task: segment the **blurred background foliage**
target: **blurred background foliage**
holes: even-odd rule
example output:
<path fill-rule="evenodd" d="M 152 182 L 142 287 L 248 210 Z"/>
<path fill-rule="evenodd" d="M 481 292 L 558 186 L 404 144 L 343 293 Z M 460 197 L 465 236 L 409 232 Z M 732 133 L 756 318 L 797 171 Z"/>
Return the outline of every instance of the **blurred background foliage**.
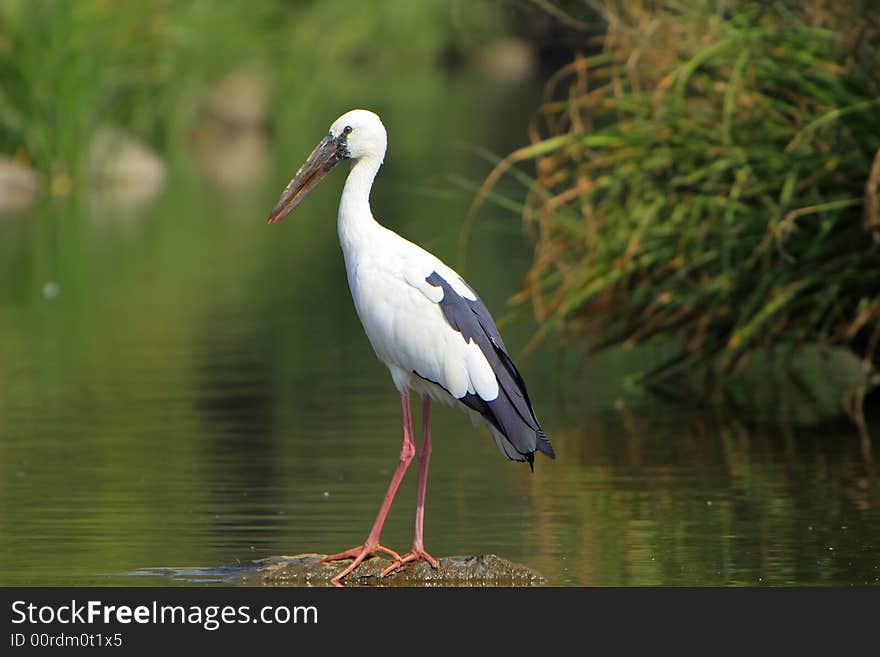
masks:
<path fill-rule="evenodd" d="M 876 325 L 877 251 L 867 218 L 866 168 L 877 149 L 872 5 L 855 21 L 850 5 L 513 0 L 227 1 L 4 0 L 0 7 L 0 583 L 132 583 L 130 573 L 145 566 L 228 564 L 274 554 L 341 549 L 362 540 L 396 455 L 399 426 L 394 388 L 369 348 L 352 307 L 332 225 L 342 176 L 327 182 L 289 223 L 267 228 L 264 218 L 292 173 L 338 114 L 359 105 L 379 111 L 390 131 L 389 153 L 372 198 L 382 222 L 461 267 L 500 320 L 509 346 L 526 345 L 537 329 L 532 321 L 511 321 L 536 309 L 538 338 L 522 365 L 532 397 L 561 457 L 530 474 L 500 459 L 491 442 L 458 414 L 437 411 L 427 534 L 436 554 L 493 551 L 538 567 L 556 584 L 876 583 L 878 492 L 870 448 L 840 416 L 840 395 L 870 381 L 861 338 Z M 396 547 L 410 541 L 414 481 L 407 479 L 387 525 L 387 541 Z M 707 406 L 702 363 L 722 364 L 741 383 Z M 668 386 L 685 405 L 665 404 L 630 383 L 684 370 L 688 380 Z M 859 359 L 830 348 L 799 349 L 791 362 L 761 348 L 782 342 L 852 346 Z M 462 221 L 485 179 L 479 223 Z M 506 301 L 519 288 L 518 307 L 508 315 Z"/>
<path fill-rule="evenodd" d="M 512 56 L 529 75 L 531 51 L 548 77 L 543 101 L 527 129 L 533 143 L 500 164 L 483 191 L 512 163 L 536 160 L 537 169 L 522 172 L 527 194 L 510 187 L 492 198 L 523 215 L 535 239 L 535 258 L 520 300 L 530 300 L 540 322 L 539 338 L 551 329 L 588 337 L 591 351 L 661 341 L 678 345 L 636 378 L 642 382 L 704 388 L 707 374 L 723 382 L 753 359 L 792 362 L 802 345 L 845 345 L 861 359 L 860 370 L 846 394 L 849 413 L 860 420 L 863 398 L 875 387 L 880 301 L 872 273 L 880 269 L 878 245 L 880 159 L 878 10 L 871 2 L 691 3 L 599 0 L 588 2 L 381 2 L 368 4 L 274 0 L 260 3 L 7 1 L 0 8 L 0 136 L 0 175 L 10 167 L 11 207 L 44 194 L 64 197 L 78 186 L 123 183 L 157 188 L 166 180 L 166 163 L 151 157 L 153 148 L 179 172 L 202 161 L 226 184 L 260 169 L 267 127 L 282 151 L 299 141 L 300 129 L 319 129 L 308 108 L 371 95 L 375 77 L 393 69 L 396 104 L 406 110 L 406 97 L 423 93 L 425 65 L 449 71 L 480 58 L 483 46 L 514 32 L 531 46 Z M 501 51 L 493 75 L 504 76 L 512 54 Z M 241 150 L 230 149 L 230 134 L 258 136 L 236 141 Z M 458 187 L 475 189 L 473 181 L 458 179 Z"/>
<path fill-rule="evenodd" d="M 0 103 L 0 150 L 32 163 L 43 173 L 72 176 L 80 172 L 92 137 L 102 124 L 111 119 L 165 152 L 184 144 L 202 113 L 209 88 L 231 72 L 241 70 L 258 71 L 272 91 L 270 120 L 292 120 L 321 94 L 330 98 L 354 95 L 370 83 L 368 72 L 389 69 L 392 64 L 398 72 L 415 71 L 449 53 L 467 52 L 504 28 L 499 13 L 489 4 L 432 0 L 416 3 L 394 0 L 371 3 L 270 0 L 263 2 L 179 2 L 161 0 L 139 3 L 119 3 L 108 0 L 86 0 L 82 2 L 10 0 L 0 5 L 0 72 L 3 82 Z M 334 62 L 328 74 L 326 62 Z"/>
<path fill-rule="evenodd" d="M 554 3 L 554 11 L 567 13 L 566 25 L 584 35 L 575 58 L 550 77 L 541 106 L 529 129 L 532 145 L 513 152 L 488 178 L 484 193 L 514 164 L 535 161 L 537 176 L 524 178 L 528 196 L 523 214 L 535 237 L 536 253 L 521 300 L 530 300 L 541 323 L 541 334 L 557 329 L 587 337 L 594 351 L 661 341 L 673 345 L 666 358 L 640 373 L 639 380 L 690 398 L 729 382 L 750 360 L 791 370 L 804 356 L 804 347 L 845 346 L 861 361 L 849 364 L 854 377 L 844 394 L 844 406 L 864 431 L 863 398 L 878 385 L 880 317 L 880 7 L 874 2 L 759 2 L 610 0 Z"/>

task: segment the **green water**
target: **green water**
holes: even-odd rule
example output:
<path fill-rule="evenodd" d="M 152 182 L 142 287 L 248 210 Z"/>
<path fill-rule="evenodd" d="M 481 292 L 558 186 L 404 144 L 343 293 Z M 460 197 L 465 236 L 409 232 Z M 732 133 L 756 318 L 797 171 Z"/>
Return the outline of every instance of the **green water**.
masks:
<path fill-rule="evenodd" d="M 343 106 L 314 107 L 307 122 L 282 125 L 263 181 L 245 190 L 228 191 L 203 179 L 192 166 L 173 164 L 168 186 L 152 204 L 137 212 L 97 209 L 87 196 L 59 197 L 24 215 L 0 221 L 0 585 L 142 585 L 195 583 L 198 577 L 135 574 L 150 569 L 208 569 L 279 554 L 340 551 L 364 540 L 396 462 L 400 440 L 398 398 L 385 368 L 375 360 L 352 307 L 335 230 L 336 201 L 345 175 L 339 171 L 292 216 L 275 227 L 263 223 L 282 187 Z M 627 393 L 622 379 L 645 355 L 624 354 L 583 361 L 577 348 L 549 344 L 521 363 L 537 410 L 559 456 L 555 463 L 539 457 L 534 473 L 501 457 L 488 435 L 452 409 L 436 409 L 425 546 L 436 556 L 493 552 L 544 572 L 551 585 L 876 584 L 880 579 L 880 493 L 851 426 L 842 420 L 823 423 L 752 421 L 742 414 L 670 406 Z M 451 176 L 479 181 L 488 169 L 462 142 L 504 152 L 518 144 L 531 107 L 528 94 L 488 88 L 483 81 L 437 80 L 435 88 L 389 108 L 376 101 L 390 131 L 390 150 L 372 198 L 379 219 L 457 266 L 457 239 L 471 193 L 449 182 Z M 469 242 L 466 275 L 498 317 L 505 316 L 530 259 L 518 218 L 487 207 Z M 415 493 L 415 467 L 402 486 L 383 535 L 384 543 L 404 552 L 411 540 Z M 502 329 L 514 351 L 523 346 L 534 326 L 515 321 Z M 58 284 L 57 297 L 44 294 L 47 282 Z"/>

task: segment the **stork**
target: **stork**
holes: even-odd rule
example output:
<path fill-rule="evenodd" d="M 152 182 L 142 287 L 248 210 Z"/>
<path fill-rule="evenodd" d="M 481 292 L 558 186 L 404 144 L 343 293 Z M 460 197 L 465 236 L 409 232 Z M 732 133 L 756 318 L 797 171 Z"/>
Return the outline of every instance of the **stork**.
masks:
<path fill-rule="evenodd" d="M 439 562 L 425 550 L 423 533 L 426 489 L 431 450 L 430 405 L 432 399 L 461 407 L 479 422 L 486 423 L 500 451 L 511 460 L 528 462 L 533 470 L 536 450 L 554 459 L 554 451 L 533 410 L 524 381 L 513 362 L 486 306 L 461 276 L 435 256 L 376 222 L 370 208 L 370 192 L 387 150 L 387 133 L 379 117 L 371 111 L 356 108 L 339 117 L 291 180 L 267 220 L 275 224 L 300 204 L 331 170 L 344 160 L 353 162 L 340 199 L 337 224 L 350 289 L 358 317 L 379 360 L 385 364 L 400 395 L 403 437 L 399 460 L 371 531 L 362 545 L 325 557 L 324 561 L 353 560 L 332 579 L 336 585 L 366 558 L 382 551 L 394 561 L 382 571 L 382 577 L 411 561 L 423 559 L 436 568 Z M 400 483 L 416 452 L 410 407 L 410 392 L 423 398 L 423 441 L 417 456 L 420 465 L 414 538 L 411 550 L 403 556 L 380 543 L 380 533 Z"/>

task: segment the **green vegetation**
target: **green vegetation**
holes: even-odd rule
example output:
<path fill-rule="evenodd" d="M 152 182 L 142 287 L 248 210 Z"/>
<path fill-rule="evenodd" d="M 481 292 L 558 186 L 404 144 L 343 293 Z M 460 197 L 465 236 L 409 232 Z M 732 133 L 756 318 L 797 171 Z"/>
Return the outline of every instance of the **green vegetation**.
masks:
<path fill-rule="evenodd" d="M 549 80 L 544 103 L 530 129 L 532 144 L 509 155 L 485 182 L 485 192 L 506 172 L 519 162 L 536 160 L 537 176 L 530 183 L 524 215 L 537 243 L 535 257 L 522 300 L 530 300 L 542 325 L 542 334 L 557 328 L 589 336 L 591 347 L 632 346 L 657 338 L 679 344 L 678 353 L 644 375 L 643 381 L 658 383 L 706 366 L 726 376 L 740 370 L 750 357 L 771 347 L 811 344 L 848 346 L 863 359 L 865 381 L 852 392 L 849 411 L 860 420 L 862 397 L 876 381 L 880 333 L 880 77 L 880 10 L 875 3 L 758 3 L 607 1 L 599 3 L 608 31 L 587 43 L 589 55 L 579 56 Z"/>
<path fill-rule="evenodd" d="M 333 118 L 356 103 L 379 110 L 391 131 L 391 149 L 372 198 L 380 220 L 450 261 L 470 197 L 467 185 L 484 178 L 486 165 L 461 143 L 503 153 L 514 147 L 535 104 L 531 86 L 500 82 L 480 58 L 505 31 L 505 7 L 545 5 L 548 0 L 290 0 L 228 1 L 4 0 L 0 5 L 0 153 L 41 170 L 52 195 L 0 218 L 0 585 L 182 585 L 190 566 L 216 566 L 285 553 L 339 549 L 363 539 L 399 450 L 399 403 L 386 369 L 371 351 L 352 305 L 334 223 L 344 173 L 336 172 L 294 217 L 270 228 L 264 220 L 278 193 Z M 492 552 L 539 569 L 555 585 L 877 584 L 880 489 L 846 422 L 831 421 L 841 386 L 813 351 L 797 362 L 812 396 L 755 357 L 739 379 L 750 395 L 721 408 L 667 406 L 651 395 L 628 395 L 621 381 L 670 357 L 676 341 L 626 336 L 636 348 L 584 359 L 585 345 L 547 342 L 522 365 L 532 398 L 561 456 L 532 473 L 501 458 L 490 437 L 453 409 L 436 409 L 426 532 L 430 551 L 438 555 Z M 741 70 L 728 132 L 751 167 L 724 232 L 705 211 L 702 237 L 693 230 L 699 198 L 726 199 L 697 178 L 664 190 L 676 225 L 646 220 L 644 206 L 664 202 L 663 177 L 686 176 L 730 157 L 703 115 L 713 111 L 710 82 L 737 53 L 715 52 L 679 83 L 672 55 L 698 51 L 675 15 L 655 14 L 640 32 L 615 22 L 607 38 L 622 53 L 580 59 L 553 79 L 535 143 L 512 159 L 542 157 L 527 210 L 539 240 L 539 259 L 528 285 L 547 327 L 602 328 L 605 340 L 640 311 L 621 302 L 646 297 L 682 240 L 695 278 L 666 283 L 673 304 L 715 302 L 712 269 L 695 257 L 728 248 L 730 285 L 741 285 L 746 231 L 767 231 L 758 219 L 756 181 L 782 166 L 772 144 L 803 135 L 792 151 L 803 158 L 781 216 L 820 200 L 807 177 L 817 169 L 822 202 L 845 202 L 864 194 L 865 172 L 845 174 L 874 157 L 876 128 L 861 108 L 803 129 L 832 108 L 860 107 L 855 96 L 812 107 L 791 94 L 792 137 L 768 110 L 748 125 L 741 109 L 762 99 L 751 54 Z M 104 123 L 147 144 L 168 167 L 163 189 L 143 204 L 103 203 L 98 186 L 85 185 L 91 162 L 84 157 Z M 237 161 L 238 125 L 210 140 L 209 105 L 230 74 L 259 77 L 270 95 L 252 132 L 263 169 L 243 186 L 225 185 L 204 163 Z M 765 251 L 768 287 L 793 280 L 775 274 L 782 255 L 819 262 L 803 251 L 852 234 L 863 276 L 833 300 L 844 308 L 857 284 L 868 291 L 876 268 L 856 202 L 848 208 L 793 217 L 794 231 Z M 466 274 L 500 320 L 505 299 L 532 260 L 517 221 L 486 211 Z M 418 474 L 410 468 L 382 538 L 395 548 L 409 547 Z M 563 314 L 562 293 L 575 300 L 578 272 L 600 282 L 599 266 L 620 252 L 621 280 Z M 807 84 L 868 99 L 869 77 L 835 77 L 820 67 L 812 79 L 793 69 L 781 90 Z M 637 73 L 643 94 L 669 115 L 676 92 L 689 115 L 679 138 L 667 116 L 655 135 L 643 125 L 647 99 L 632 92 Z M 833 26 L 815 18 L 809 47 L 794 53 L 793 33 L 777 40 L 789 57 L 817 60 L 835 39 Z M 706 16 L 705 47 L 753 28 Z M 514 350 L 532 334 L 530 322 L 510 322 L 501 329 Z M 180 566 L 182 577 L 131 577 L 132 570 Z M 512 171 L 496 198 L 519 212 Z M 579 198 L 564 196 L 579 176 L 598 189 Z M 707 178 L 721 190 L 729 171 L 719 165 Z M 841 45 L 840 68 L 864 49 Z M 651 256 L 659 262 L 649 276 L 632 268 Z M 655 250 L 621 248 L 634 234 Z M 829 234 L 814 238 L 815 222 L 830 222 Z M 837 158 L 837 169 L 825 171 L 823 151 Z M 662 169 L 652 158 L 683 158 Z M 666 29 L 666 41 L 638 50 Z M 861 336 L 878 321 L 866 313 Z M 760 160 L 752 141 L 774 156 Z"/>
<path fill-rule="evenodd" d="M 490 6 L 480 3 L 452 8 L 446 0 L 357 2 L 286 1 L 282 0 L 210 2 L 159 0 L 119 3 L 106 0 L 8 0 L 0 5 L 0 152 L 30 163 L 57 179 L 76 179 L 92 136 L 100 125 L 109 121 L 132 132 L 163 152 L 173 152 L 178 144 L 188 145 L 188 135 L 197 122 L 207 88 L 225 75 L 238 69 L 257 70 L 273 88 L 272 119 L 301 114 L 318 99 L 348 97 L 375 81 L 378 71 L 397 74 L 435 64 L 449 48 L 467 52 L 485 37 L 497 33 L 501 24 Z"/>

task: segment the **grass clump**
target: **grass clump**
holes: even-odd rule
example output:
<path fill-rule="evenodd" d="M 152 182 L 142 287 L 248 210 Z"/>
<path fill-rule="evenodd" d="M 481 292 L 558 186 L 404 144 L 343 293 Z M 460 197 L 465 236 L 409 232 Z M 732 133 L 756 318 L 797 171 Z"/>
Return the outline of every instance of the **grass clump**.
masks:
<path fill-rule="evenodd" d="M 203 119 L 202 104 L 210 90 L 226 76 L 237 71 L 256 72 L 271 85 L 270 121 L 287 122 L 308 114 L 320 100 L 329 97 L 348 107 L 379 79 L 408 70 L 438 72 L 443 53 L 449 48 L 466 52 L 480 46 L 480 39 L 499 34 L 499 13 L 490 6 L 451 5 L 445 0 L 378 0 L 374 2 L 302 0 L 228 0 L 214 3 L 195 0 L 143 0 L 135 3 L 106 0 L 6 0 L 0 4 L 0 156 L 11 156 L 54 178 L 77 180 L 87 158 L 86 152 L 99 127 L 109 123 L 131 133 L 163 153 L 190 149 L 191 133 Z M 391 84 L 387 94 L 395 99 L 405 96 L 407 89 Z"/>
<path fill-rule="evenodd" d="M 548 82 L 545 100 L 530 129 L 531 144 L 506 158 L 487 181 L 486 189 L 514 163 L 535 159 L 537 174 L 529 189 L 524 218 L 534 230 L 536 253 L 521 300 L 530 299 L 542 324 L 541 334 L 556 328 L 590 336 L 592 348 L 635 345 L 659 337 L 681 344 L 680 352 L 643 377 L 655 383 L 705 364 L 720 374 L 734 374 L 757 350 L 782 345 L 847 345 L 863 359 L 866 380 L 853 395 L 855 413 L 876 377 L 877 343 L 880 338 L 880 76 L 880 10 L 871 3 L 760 3 L 605 1 L 599 7 L 607 27 L 602 35 L 586 41 L 591 54 L 579 55 Z"/>

